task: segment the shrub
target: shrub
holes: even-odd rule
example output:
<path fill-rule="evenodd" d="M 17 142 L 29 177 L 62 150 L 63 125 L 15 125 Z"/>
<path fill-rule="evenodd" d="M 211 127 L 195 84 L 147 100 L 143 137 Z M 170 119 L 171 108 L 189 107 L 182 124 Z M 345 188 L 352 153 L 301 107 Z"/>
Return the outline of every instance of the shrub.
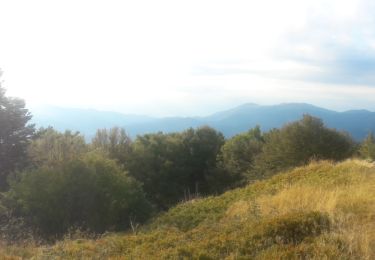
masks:
<path fill-rule="evenodd" d="M 270 173 L 274 173 L 294 167 L 304 165 L 313 159 L 316 160 L 330 160 L 339 161 L 350 157 L 354 151 L 355 144 L 349 135 L 326 127 L 320 119 L 305 114 L 301 120 L 286 125 L 280 129 L 274 129 L 264 135 L 265 141 L 262 152 L 255 162 L 256 166 L 255 174 L 260 175 Z"/>
<path fill-rule="evenodd" d="M 31 240 L 34 241 L 36 240 L 31 229 L 28 227 L 23 218 L 14 215 L 8 202 L 10 202 L 5 193 L 0 193 L 0 242 L 9 243 L 7 244 L 14 243 L 26 243 Z"/>
<path fill-rule="evenodd" d="M 117 230 L 126 229 L 131 221 L 143 222 L 150 213 L 151 207 L 145 198 L 140 184 L 123 172 L 115 162 L 97 154 L 89 154 L 82 159 L 69 161 L 53 169 L 44 167 L 28 172 L 24 172 L 19 181 L 11 184 L 10 196 L 14 199 L 16 205 L 21 215 L 28 219 L 34 227 L 44 235 L 61 235 L 71 228 L 77 227 L 94 232 L 102 232 L 112 229 Z"/>

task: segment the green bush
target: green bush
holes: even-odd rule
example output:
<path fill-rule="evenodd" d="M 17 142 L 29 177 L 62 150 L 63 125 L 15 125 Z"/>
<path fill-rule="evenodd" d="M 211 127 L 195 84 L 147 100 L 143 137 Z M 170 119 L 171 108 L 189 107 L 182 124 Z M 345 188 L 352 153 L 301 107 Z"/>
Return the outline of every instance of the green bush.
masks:
<path fill-rule="evenodd" d="M 18 216 L 13 212 L 12 207 L 12 200 L 9 199 L 6 193 L 0 193 L 0 244 L 3 243 L 7 244 L 20 243 L 26 244 L 32 241 L 34 242 L 38 242 L 38 238 L 34 236 L 33 230 L 29 227 L 22 217 Z"/>
<path fill-rule="evenodd" d="M 142 222 L 148 217 L 152 208 L 145 198 L 140 184 L 127 175 L 115 162 L 98 154 L 88 154 L 82 159 L 69 161 L 53 168 L 45 167 L 23 173 L 19 181 L 11 183 L 10 197 L 14 200 L 18 211 L 37 229 L 44 235 L 62 235 L 70 229 L 75 227 L 94 232 L 103 232 L 107 230 L 121 230 L 129 227 L 130 222 Z"/>
<path fill-rule="evenodd" d="M 305 114 L 301 120 L 288 124 L 279 129 L 273 129 L 264 135 L 265 143 L 263 147 L 262 152 L 257 158 L 255 164 L 256 164 L 254 174 L 260 177 L 271 174 L 291 168 L 304 165 L 308 163 L 312 160 L 330 160 L 339 161 L 350 157 L 353 153 L 355 149 L 355 143 L 350 136 L 343 132 L 339 132 L 334 129 L 327 128 L 320 119 Z"/>

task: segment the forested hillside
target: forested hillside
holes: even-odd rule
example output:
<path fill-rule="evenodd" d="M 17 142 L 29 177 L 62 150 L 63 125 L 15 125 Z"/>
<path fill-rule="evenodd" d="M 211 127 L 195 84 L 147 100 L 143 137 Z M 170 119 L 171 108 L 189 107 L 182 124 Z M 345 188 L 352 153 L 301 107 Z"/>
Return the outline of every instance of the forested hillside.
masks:
<path fill-rule="evenodd" d="M 305 114 L 300 119 L 266 131 L 259 125 L 227 139 L 221 132 L 209 126 L 188 129 L 180 132 L 146 134 L 131 138 L 125 129 L 118 127 L 98 129 L 89 143 L 81 133 L 68 130 L 62 132 L 50 127 L 37 129 L 30 122 L 32 116 L 22 100 L 8 97 L 0 86 L 0 254 L 4 257 L 33 257 L 91 258 L 97 255 L 101 258 L 118 257 L 127 259 L 194 258 L 206 259 L 252 257 L 271 258 L 277 255 L 288 257 L 306 256 L 314 258 L 361 257 L 370 258 L 375 255 L 372 250 L 373 188 L 374 180 L 375 138 L 371 132 L 359 143 L 349 134 L 326 126 L 320 118 Z M 358 237 L 355 232 L 364 226 L 366 230 Z M 92 238 L 84 240 L 74 238 Z"/>

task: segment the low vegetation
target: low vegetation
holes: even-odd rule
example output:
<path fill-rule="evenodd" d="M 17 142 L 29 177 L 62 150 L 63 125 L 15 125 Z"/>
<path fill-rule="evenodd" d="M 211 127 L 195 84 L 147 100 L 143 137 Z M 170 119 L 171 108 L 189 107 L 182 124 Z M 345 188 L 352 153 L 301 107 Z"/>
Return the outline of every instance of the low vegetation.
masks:
<path fill-rule="evenodd" d="M 375 212 L 375 166 L 368 162 L 357 160 L 351 160 L 340 163 L 334 163 L 327 161 L 317 162 L 283 173 L 278 174 L 267 180 L 259 181 L 242 188 L 227 192 L 223 195 L 194 200 L 182 203 L 156 218 L 138 230 L 123 234 L 109 234 L 97 239 L 66 239 L 52 246 L 36 247 L 31 245 L 22 247 L 3 247 L 0 251 L 3 257 L 24 257 L 72 259 L 92 258 L 97 259 L 109 258 L 116 259 L 283 259 L 328 259 L 373 259 L 375 255 Z"/>

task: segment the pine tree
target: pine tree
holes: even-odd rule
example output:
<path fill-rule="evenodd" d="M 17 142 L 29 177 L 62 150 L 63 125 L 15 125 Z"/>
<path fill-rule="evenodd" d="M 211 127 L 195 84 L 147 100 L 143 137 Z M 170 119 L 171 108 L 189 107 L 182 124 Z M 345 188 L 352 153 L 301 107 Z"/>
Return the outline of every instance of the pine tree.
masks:
<path fill-rule="evenodd" d="M 0 84 L 0 190 L 3 190 L 7 188 L 7 178 L 10 173 L 15 170 L 23 167 L 26 163 L 27 147 L 34 132 L 34 126 L 27 123 L 31 120 L 31 115 L 25 107 L 25 102 L 20 99 L 6 97 L 4 88 Z"/>

